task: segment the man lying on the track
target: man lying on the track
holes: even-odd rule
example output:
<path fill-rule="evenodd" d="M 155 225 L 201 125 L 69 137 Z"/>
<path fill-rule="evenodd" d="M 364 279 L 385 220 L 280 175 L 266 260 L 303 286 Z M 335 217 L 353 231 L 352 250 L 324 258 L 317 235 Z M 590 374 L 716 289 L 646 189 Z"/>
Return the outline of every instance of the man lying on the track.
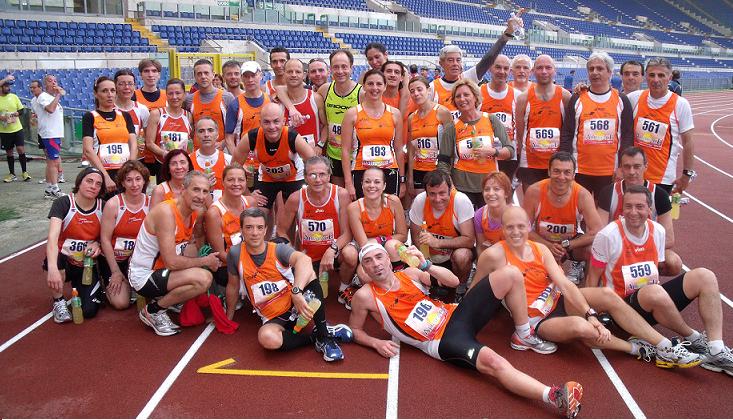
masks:
<path fill-rule="evenodd" d="M 682 344 L 689 350 L 703 356 L 701 367 L 733 376 L 733 353 L 724 344 L 722 338 L 722 311 L 718 283 L 714 272 L 704 268 L 697 268 L 673 278 L 663 284 L 659 284 L 658 263 L 665 259 L 665 230 L 661 225 L 649 219 L 652 201 L 650 193 L 646 187 L 639 185 L 628 186 L 623 198 L 623 217 L 608 225 L 597 234 L 592 245 L 592 257 L 587 282 L 590 287 L 599 285 L 610 288 L 623 298 L 650 324 L 658 323 L 682 335 L 685 340 Z M 699 299 L 698 306 L 705 331 L 699 332 L 689 326 L 679 313 L 695 299 Z M 638 339 L 637 343 L 643 347 L 641 351 L 653 354 L 656 348 Z"/>
<path fill-rule="evenodd" d="M 387 250 L 375 242 L 369 242 L 360 250 L 360 261 L 366 273 L 373 281 L 357 291 L 352 300 L 352 310 L 349 323 L 354 333 L 354 340 L 364 346 L 371 347 L 381 355 L 388 358 L 397 354 L 398 348 L 395 342 L 370 336 L 364 329 L 367 315 L 371 315 L 386 331 L 405 343 L 414 346 L 432 357 L 476 370 L 486 375 L 494 377 L 508 390 L 523 397 L 543 401 L 557 408 L 560 415 L 574 418 L 579 411 L 583 388 L 578 382 L 570 381 L 561 386 L 547 386 L 530 376 L 518 370 L 494 351 L 476 340 L 476 333 L 486 325 L 500 306 L 500 299 L 505 299 L 509 307 L 520 311 L 524 304 L 522 274 L 516 267 L 506 266 L 478 281 L 459 304 L 447 304 L 428 297 L 432 276 L 442 285 L 454 287 L 458 284 L 458 278 L 449 270 L 426 261 L 420 251 L 412 245 L 407 252 L 414 258 L 419 258 L 419 268 L 410 268 L 394 273 Z"/>
<path fill-rule="evenodd" d="M 638 355 L 640 350 L 636 341 L 624 341 L 612 335 L 598 319 L 597 310 L 610 313 L 619 326 L 630 333 L 656 345 L 657 365 L 665 367 L 692 367 L 700 363 L 699 355 L 689 352 L 680 344 L 675 345 L 656 331 L 638 314 L 617 295 L 607 288 L 588 288 L 578 289 L 565 275 L 547 246 L 527 239 L 531 227 L 526 213 L 521 207 L 509 207 L 502 216 L 504 239 L 482 253 L 477 264 L 476 278 L 481 278 L 485 275 L 508 265 L 516 267 L 523 273 L 527 311 L 512 311 L 516 330 L 511 339 L 511 348 L 518 350 L 531 350 L 543 354 L 554 352 L 557 347 L 547 342 L 532 339 L 532 329 L 542 339 L 563 342 L 579 339 L 590 347 L 615 350 Z"/>
<path fill-rule="evenodd" d="M 163 201 L 150 210 L 138 234 L 134 251 L 130 260 L 128 277 L 130 284 L 138 294 L 148 299 L 149 304 L 138 313 L 143 324 L 150 326 L 158 335 L 165 336 L 173 335 L 179 332 L 178 326 L 171 321 L 166 311 L 168 307 L 184 302 L 205 292 L 211 284 L 213 277 L 212 272 L 216 272 L 220 264 L 217 252 L 198 258 L 198 249 L 204 242 L 203 216 L 206 210 L 205 203 L 209 196 L 209 178 L 201 172 L 191 171 L 184 178 L 184 190 L 179 198 Z"/>
<path fill-rule="evenodd" d="M 350 342 L 353 336 L 348 326 L 340 324 L 333 327 L 327 327 L 324 301 L 321 288 L 314 272 L 311 259 L 304 253 L 294 250 L 289 244 L 269 242 L 264 239 L 267 231 L 266 215 L 261 208 L 247 208 L 241 214 L 242 243 L 231 247 L 227 256 L 228 280 L 226 295 L 228 319 L 232 319 L 240 290 L 245 294 L 262 321 L 257 340 L 264 349 L 285 351 L 313 344 L 327 362 L 343 360 L 343 352 L 335 341 Z M 316 323 L 311 334 L 293 333 L 299 314 Z M 323 302 L 315 312 L 308 304 L 305 293 Z"/>

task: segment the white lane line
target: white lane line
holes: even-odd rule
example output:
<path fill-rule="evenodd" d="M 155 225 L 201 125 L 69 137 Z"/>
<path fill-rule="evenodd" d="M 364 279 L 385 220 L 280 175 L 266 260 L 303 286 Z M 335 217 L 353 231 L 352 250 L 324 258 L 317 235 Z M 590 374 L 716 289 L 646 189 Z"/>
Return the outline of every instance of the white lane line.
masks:
<path fill-rule="evenodd" d="M 722 138 L 715 130 L 715 124 L 719 121 L 730 116 L 733 116 L 733 114 L 729 114 L 719 118 L 712 122 L 710 126 L 710 130 L 713 134 L 719 141 L 732 148 L 733 148 L 733 144 L 729 143 Z"/>
<path fill-rule="evenodd" d="M 0 264 L 8 261 L 14 258 L 32 250 L 38 247 L 47 243 L 47 240 L 44 240 L 40 242 L 32 245 L 26 248 L 11 254 L 4 258 L 0 259 Z"/>
<path fill-rule="evenodd" d="M 733 175 L 713 165 L 696 155 L 694 155 L 695 158 L 704 164 L 721 173 L 724 175 L 730 177 L 728 178 L 733 178 Z"/>
<path fill-rule="evenodd" d="M 400 344 L 400 342 L 393 335 L 392 340 L 398 344 L 397 354 L 390 359 L 388 373 L 386 409 L 385 420 L 393 420 L 398 418 L 398 403 L 399 381 Z"/>
<path fill-rule="evenodd" d="M 721 300 L 722 301 L 726 304 L 733 309 L 733 301 L 732 301 L 724 295 L 723 294 L 719 292 Z M 684 264 L 683 263 L 682 268 L 685 272 L 689 272 L 691 269 L 687 266 Z"/>
<path fill-rule="evenodd" d="M 698 199 L 686 191 L 682 193 L 687 196 L 696 202 L 722 218 L 730 223 L 733 223 L 733 219 L 732 219 L 719 211 Z"/>
<path fill-rule="evenodd" d="M 1 353 L 8 348 L 25 336 L 27 335 L 52 317 L 52 312 L 48 313 L 34 323 L 4 343 L 0 347 L 0 353 Z"/>
<path fill-rule="evenodd" d="M 593 353 L 626 405 L 631 412 L 635 419 L 645 419 L 647 418 L 634 399 L 610 363 L 601 350 L 597 349 L 592 349 Z"/>
<path fill-rule="evenodd" d="M 699 112 L 693 111 L 693 118 L 696 116 L 707 114 L 715 114 L 729 111 L 729 107 L 725 108 L 717 109 L 715 109 Z"/>
<path fill-rule="evenodd" d="M 176 380 L 183 370 L 193 357 L 214 329 L 214 325 L 212 321 L 206 327 L 166 378 L 136 418 L 139 419 L 148 419 L 149 417 Z"/>

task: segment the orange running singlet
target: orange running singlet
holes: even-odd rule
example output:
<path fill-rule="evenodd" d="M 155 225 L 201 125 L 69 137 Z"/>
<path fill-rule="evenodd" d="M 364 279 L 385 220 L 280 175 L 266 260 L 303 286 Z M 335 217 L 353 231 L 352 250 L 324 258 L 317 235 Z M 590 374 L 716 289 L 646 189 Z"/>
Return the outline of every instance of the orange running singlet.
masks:
<path fill-rule="evenodd" d="M 409 115 L 411 132 L 410 135 L 412 147 L 414 148 L 415 152 L 414 156 L 413 169 L 427 172 L 436 169 L 437 165 L 437 159 L 439 152 L 439 144 L 438 140 L 443 128 L 437 116 L 437 111 L 440 104 L 435 104 L 432 110 L 427 113 L 424 118 L 420 118 L 417 110 Z"/>
<path fill-rule="evenodd" d="M 267 94 L 263 94 L 264 98 L 262 105 L 259 107 L 253 107 L 248 104 L 244 94 L 242 94 L 237 97 L 239 108 L 238 120 L 240 124 L 241 129 L 240 134 L 240 140 L 236 142 L 237 144 L 246 137 L 251 129 L 258 128 L 260 127 L 260 116 L 262 108 L 268 103 L 271 102 L 270 98 Z"/>
<path fill-rule="evenodd" d="M 474 124 L 468 124 L 459 119 L 455 121 L 456 138 L 455 143 L 455 159 L 454 168 L 466 172 L 486 174 L 493 172 L 498 171 L 498 167 L 496 159 L 487 150 L 491 148 L 500 149 L 502 146 L 498 139 L 494 134 L 493 128 L 487 113 L 482 113 L 481 119 Z"/>
<path fill-rule="evenodd" d="M 269 155 L 266 150 L 264 132 L 262 129 L 258 129 L 257 134 L 255 150 L 255 155 L 256 159 L 260 164 L 260 171 L 263 182 L 290 182 L 295 180 L 297 173 L 295 163 L 293 156 L 296 152 L 290 150 L 289 140 L 288 127 L 283 127 L 282 133 L 277 150 L 274 155 Z"/>
<path fill-rule="evenodd" d="M 58 240 L 58 246 L 60 253 L 68 257 L 68 262 L 77 266 L 82 266 L 87 246 L 90 242 L 99 240 L 101 229 L 101 224 L 103 203 L 101 199 L 97 199 L 95 211 L 89 214 L 82 214 L 76 206 L 74 193 L 69 193 L 70 208 L 63 220 L 60 234 Z"/>
<path fill-rule="evenodd" d="M 615 223 L 623 240 L 623 246 L 619 258 L 611 269 L 609 278 L 608 271 L 604 274 L 605 286 L 613 284 L 615 292 L 623 298 L 629 296 L 648 284 L 659 284 L 658 264 L 658 251 L 654 239 L 654 226 L 652 220 L 647 220 L 647 227 L 648 237 L 646 242 L 640 246 L 633 243 L 628 239 L 621 221 L 616 219 Z"/>
<path fill-rule="evenodd" d="M 171 209 L 174 215 L 175 223 L 175 243 L 176 255 L 182 256 L 191 238 L 198 214 L 196 212 L 192 212 L 188 221 L 184 221 L 182 215 L 179 213 L 176 200 L 168 200 L 163 202 L 163 204 L 168 205 Z M 163 269 L 168 266 L 160 254 L 157 255 L 154 261 L 153 270 Z"/>
<path fill-rule="evenodd" d="M 505 253 L 507 264 L 517 267 L 524 274 L 524 280 L 528 310 L 528 316 L 531 318 L 538 318 L 537 321 L 544 318 L 554 310 L 557 304 L 561 293 L 551 281 L 543 263 L 543 259 L 537 243 L 530 241 L 526 241 L 532 250 L 533 260 L 528 262 L 523 260 L 518 256 L 514 254 L 505 241 L 500 241 Z"/>
<path fill-rule="evenodd" d="M 382 198 L 384 203 L 380 213 L 376 220 L 372 220 L 369 215 L 365 206 L 364 197 L 357 200 L 360 210 L 360 220 L 367 238 L 375 238 L 381 236 L 392 236 L 394 233 L 395 225 L 394 216 L 389 206 L 386 196 Z"/>
<path fill-rule="evenodd" d="M 536 210 L 535 231 L 543 238 L 551 242 L 558 243 L 565 239 L 570 239 L 576 236 L 578 229 L 578 225 L 580 218 L 580 214 L 578 208 L 578 198 L 581 186 L 575 182 L 572 183 L 570 196 L 566 204 L 560 208 L 554 206 L 550 201 L 548 194 L 550 179 L 540 180 L 540 201 Z"/>
<path fill-rule="evenodd" d="M 580 95 L 575 105 L 576 115 L 576 134 L 573 139 L 573 147 L 577 153 L 578 173 L 593 176 L 606 176 L 613 175 L 616 167 L 616 161 L 619 145 L 619 138 L 621 107 L 621 101 L 618 93 L 615 89 L 611 89 L 609 100 L 603 103 L 598 103 L 591 99 L 589 93 L 585 92 Z"/>
<path fill-rule="evenodd" d="M 292 287 L 293 275 L 291 270 L 280 263 L 276 255 L 276 243 L 267 242 L 265 259 L 262 265 L 257 267 L 244 246 L 241 249 L 239 265 L 239 272 L 247 294 L 251 303 L 262 319 L 263 323 L 290 310 L 292 303 L 290 291 Z"/>
<path fill-rule="evenodd" d="M 340 203 L 338 197 L 338 186 L 333 184 L 330 189 L 329 196 L 325 203 L 319 207 L 312 204 L 308 197 L 306 188 L 301 188 L 297 217 L 300 234 L 301 244 L 303 251 L 314 261 L 320 261 L 324 253 L 336 240 L 340 235 L 339 211 L 340 207 Z"/>
<path fill-rule="evenodd" d="M 360 103 L 357 107 L 357 114 L 353 134 L 354 147 L 352 166 L 352 170 L 364 170 L 370 167 L 383 168 L 398 168 L 394 148 L 395 126 L 391 106 L 385 104 L 382 116 L 378 118 L 373 118 L 369 116 Z"/>
<path fill-rule="evenodd" d="M 662 182 L 670 160 L 672 145 L 671 122 L 677 119 L 675 112 L 678 96 L 673 93 L 665 105 L 657 109 L 653 109 L 648 106 L 649 90 L 645 90 L 640 95 L 637 103 L 634 121 L 634 145 L 643 149 L 647 158 L 648 166 L 644 175 L 647 180 L 656 184 Z"/>
<path fill-rule="evenodd" d="M 454 238 L 460 235 L 459 231 L 454 227 L 458 224 L 454 208 L 457 190 L 451 188 L 450 199 L 448 206 L 440 217 L 436 218 L 429 200 L 426 196 L 423 213 L 423 217 L 427 228 L 426 230 L 438 239 Z M 432 262 L 443 262 L 449 259 L 453 249 L 439 249 L 429 248 Z"/>
<path fill-rule="evenodd" d="M 129 134 L 125 119 L 121 111 L 115 110 L 116 115 L 114 121 L 108 121 L 96 111 L 92 111 L 94 132 L 94 141 L 100 161 L 105 169 L 118 169 L 130 159 Z"/>
<path fill-rule="evenodd" d="M 508 86 L 506 96 L 502 99 L 496 99 L 491 96 L 489 90 L 489 84 L 485 84 L 481 86 L 482 103 L 480 111 L 493 114 L 502 122 L 509 139 L 513 144 L 515 127 L 514 118 L 515 94 L 514 88 Z"/>
<path fill-rule="evenodd" d="M 224 140 L 225 132 L 224 119 L 225 121 L 226 111 L 225 104 L 223 100 L 223 90 L 217 90 L 215 97 L 210 103 L 204 104 L 201 100 L 201 92 L 198 91 L 193 94 L 193 99 L 191 102 L 191 111 L 193 115 L 194 122 L 194 126 L 199 119 L 204 116 L 207 116 L 211 118 L 216 122 L 218 129 L 218 141 Z M 194 149 L 198 149 L 200 146 L 194 137 Z"/>
<path fill-rule="evenodd" d="M 549 160 L 552 154 L 557 151 L 560 143 L 560 133 L 564 116 L 564 111 L 562 101 L 562 87 L 556 85 L 553 98 L 546 102 L 537 97 L 534 87 L 528 90 L 527 103 L 525 114 L 526 127 L 522 136 L 524 143 L 519 166 L 545 170 L 549 167 Z"/>

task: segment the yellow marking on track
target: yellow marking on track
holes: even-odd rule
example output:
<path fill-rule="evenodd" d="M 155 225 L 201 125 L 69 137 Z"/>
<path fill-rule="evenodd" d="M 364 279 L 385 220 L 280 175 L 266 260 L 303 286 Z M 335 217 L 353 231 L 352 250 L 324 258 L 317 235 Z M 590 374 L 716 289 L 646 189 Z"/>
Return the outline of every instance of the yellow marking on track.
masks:
<path fill-rule="evenodd" d="M 385 380 L 389 378 L 389 374 L 367 373 L 335 372 L 318 372 L 296 371 L 257 370 L 224 368 L 237 362 L 235 359 L 231 358 L 202 367 L 197 370 L 197 373 L 204 374 L 215 374 L 230 375 L 253 376 L 280 377 L 316 378 L 331 379 L 378 379 Z"/>

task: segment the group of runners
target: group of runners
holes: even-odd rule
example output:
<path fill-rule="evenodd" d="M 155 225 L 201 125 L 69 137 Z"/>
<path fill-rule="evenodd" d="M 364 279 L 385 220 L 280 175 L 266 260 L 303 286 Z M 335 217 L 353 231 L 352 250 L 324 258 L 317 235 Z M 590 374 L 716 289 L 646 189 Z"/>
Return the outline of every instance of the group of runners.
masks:
<path fill-rule="evenodd" d="M 701 267 L 683 273 L 681 258 L 675 253 L 670 193 L 683 192 L 694 178 L 691 110 L 688 101 L 666 89 L 672 70 L 668 61 L 658 57 L 638 65 L 650 88 L 638 91 L 643 76 L 624 78 L 624 93 L 609 86 L 615 62 L 605 53 L 592 53 L 587 62 L 589 85 L 572 93 L 554 84 L 556 70 L 552 57 L 506 56 L 500 53 L 521 21 L 513 16 L 504 33 L 474 67 L 464 70 L 461 49 L 450 44 L 439 52 L 443 77 L 430 81 L 391 59 L 382 44 L 370 43 L 363 52 L 371 68 L 356 81 L 352 79 L 353 53 L 343 48 L 305 64 L 281 47 L 269 51 L 274 78 L 262 86 L 262 68 L 255 62 L 223 64 L 223 89 L 213 87 L 214 67 L 207 59 L 194 64 L 197 92 L 187 95 L 183 81 L 172 78 L 159 90 L 160 64 L 153 60 L 140 61 L 141 88 L 131 70 L 119 70 L 112 80 L 101 76 L 94 85 L 96 108 L 83 117 L 84 149 L 92 166 L 79 172 L 72 192 L 53 201 L 45 262 L 56 323 L 71 320 L 63 293 L 64 280 L 79 291 L 85 317 L 93 317 L 104 299 L 117 309 L 128 308 L 133 293 L 148 300 L 138 317 L 158 335 L 169 336 L 181 331 L 168 315 L 171 309 L 212 289 L 222 294 L 229 320 L 244 301 L 262 320 L 257 339 L 263 349 L 288 350 L 313 344 L 327 362 L 345 358 L 339 343 L 354 341 L 390 358 L 397 353 L 396 342 L 370 335 L 365 326 L 370 315 L 391 335 L 435 358 L 469 367 L 492 377 L 512 393 L 551 404 L 564 416 L 576 416 L 584 388 L 573 380 L 558 386 L 545 385 L 518 369 L 475 337 L 504 304 L 516 327 L 508 342 L 513 349 L 552 354 L 560 343 L 578 340 L 591 347 L 621 351 L 666 368 L 701 367 L 733 376 L 733 355 L 723 342 L 721 305 L 715 273 Z M 330 274 L 338 301 L 351 311 L 348 324 L 327 325 L 324 281 Z M 693 329 L 679 312 L 698 299 L 702 329 Z M 299 315 L 315 321 L 311 332 L 291 333 Z M 90 257 L 99 263 L 92 282 L 82 282 Z M 651 326 L 660 323 L 680 336 L 665 338 Z M 681 152 L 683 172 L 677 175 L 677 157 Z M 316 311 L 309 301 L 315 298 L 324 302 Z M 146 195 L 153 174 L 159 183 Z M 488 71 L 491 82 L 477 85 Z"/>

